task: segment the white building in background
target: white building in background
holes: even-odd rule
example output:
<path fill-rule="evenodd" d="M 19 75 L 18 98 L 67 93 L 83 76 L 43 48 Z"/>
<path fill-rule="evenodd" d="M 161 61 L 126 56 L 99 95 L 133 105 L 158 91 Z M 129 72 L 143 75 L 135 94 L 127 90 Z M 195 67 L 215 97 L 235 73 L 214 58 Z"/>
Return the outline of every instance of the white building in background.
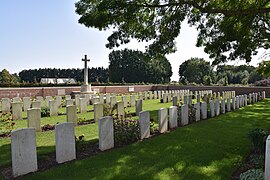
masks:
<path fill-rule="evenodd" d="M 41 78 L 41 79 L 40 83 L 43 84 L 75 84 L 77 83 L 75 79 L 73 78 Z"/>

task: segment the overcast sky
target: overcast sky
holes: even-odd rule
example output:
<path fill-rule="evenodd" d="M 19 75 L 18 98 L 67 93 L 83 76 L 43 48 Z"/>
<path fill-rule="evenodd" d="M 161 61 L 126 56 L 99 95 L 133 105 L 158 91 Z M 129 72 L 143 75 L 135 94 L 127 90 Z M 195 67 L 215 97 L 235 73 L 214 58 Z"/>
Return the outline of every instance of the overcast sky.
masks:
<path fill-rule="evenodd" d="M 110 32 L 99 31 L 95 29 L 90 29 L 78 23 L 79 16 L 75 14 L 74 0 L 47 0 L 43 1 L 31 0 L 0 0 L 0 21 L 1 25 L 0 32 L 0 70 L 5 68 L 12 73 L 17 73 L 24 69 L 47 68 L 83 68 L 83 63 L 81 60 L 86 53 L 91 60 L 89 67 L 108 67 L 108 55 L 111 50 L 104 48 Z M 195 47 L 197 32 L 195 28 L 184 24 L 181 29 L 181 34 L 177 39 L 177 52 L 167 56 L 173 68 L 173 73 L 172 80 L 178 80 L 178 73 L 179 65 L 186 60 L 192 57 L 199 57 L 209 60 L 208 55 L 204 53 L 202 48 Z M 134 42 L 120 48 L 127 48 L 143 50 L 144 45 Z M 256 56 L 250 64 L 255 65 L 259 62 Z M 233 62 L 236 66 L 239 62 Z"/>

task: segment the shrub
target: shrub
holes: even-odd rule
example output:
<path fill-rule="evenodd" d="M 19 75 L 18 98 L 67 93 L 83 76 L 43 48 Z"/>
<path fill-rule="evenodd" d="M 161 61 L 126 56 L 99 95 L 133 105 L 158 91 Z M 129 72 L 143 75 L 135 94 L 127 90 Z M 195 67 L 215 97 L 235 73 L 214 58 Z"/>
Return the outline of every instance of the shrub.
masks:
<path fill-rule="evenodd" d="M 150 133 L 153 134 L 157 132 L 158 132 L 158 124 L 155 123 L 153 118 L 150 118 Z"/>
<path fill-rule="evenodd" d="M 53 125 L 47 124 L 43 126 L 42 125 L 42 129 L 41 127 L 42 131 L 47 131 L 56 129 L 55 128 L 55 126 Z"/>
<path fill-rule="evenodd" d="M 252 180 L 250 179 L 259 180 L 263 180 L 264 178 L 263 179 L 263 174 L 264 174 L 262 169 L 251 169 L 245 172 L 240 174 L 240 180 Z"/>
<path fill-rule="evenodd" d="M 195 109 L 193 105 L 189 105 L 188 103 L 188 114 L 189 124 L 195 122 L 196 118 L 196 107 Z M 177 110 L 178 114 L 178 122 L 181 122 L 181 107 L 183 104 L 184 103 L 180 103 L 180 105 L 178 107 L 178 112 Z"/>
<path fill-rule="evenodd" d="M 83 133 L 82 135 L 81 135 L 77 137 L 75 135 L 75 141 L 76 149 L 79 150 L 85 150 L 87 146 L 87 144 L 84 137 L 85 137 Z"/>
<path fill-rule="evenodd" d="M 42 107 L 41 110 L 41 117 L 49 117 L 50 115 L 50 109 L 46 107 Z"/>
<path fill-rule="evenodd" d="M 189 123 L 192 123 L 196 121 L 196 107 L 195 109 L 193 105 L 188 105 L 188 113 Z"/>
<path fill-rule="evenodd" d="M 256 129 L 252 129 L 248 134 L 248 137 L 252 143 L 255 151 L 260 153 L 264 151 L 266 138 L 267 138 L 267 134 L 265 130 L 260 128 L 254 128 Z"/>
<path fill-rule="evenodd" d="M 107 104 L 103 104 L 103 110 L 104 114 L 102 115 L 107 116 L 113 115 L 117 108 L 117 107 L 116 103 L 112 108 L 111 106 Z"/>
<path fill-rule="evenodd" d="M 9 135 L 11 131 L 12 131 L 15 124 L 15 123 L 12 118 L 12 114 L 10 113 L 2 113 L 0 117 L 0 135 Z"/>
<path fill-rule="evenodd" d="M 137 120 L 133 120 L 123 119 L 123 117 L 120 118 L 116 117 L 118 118 L 114 118 L 114 140 L 116 145 L 123 145 L 131 143 L 136 141 L 139 140 L 140 136 L 139 122 Z"/>
<path fill-rule="evenodd" d="M 265 79 L 263 80 L 257 81 L 253 84 L 256 86 L 270 86 L 270 79 Z"/>

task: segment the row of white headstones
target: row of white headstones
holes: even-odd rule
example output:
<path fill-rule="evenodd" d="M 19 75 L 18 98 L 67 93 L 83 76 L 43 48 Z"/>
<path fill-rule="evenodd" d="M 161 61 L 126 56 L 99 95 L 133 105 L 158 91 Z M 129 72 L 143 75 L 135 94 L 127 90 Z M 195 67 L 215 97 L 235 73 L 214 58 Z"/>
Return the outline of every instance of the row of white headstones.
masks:
<path fill-rule="evenodd" d="M 31 108 L 39 108 L 43 107 L 44 98 L 38 95 L 33 102 L 30 97 L 23 97 L 22 99 L 18 97 L 13 98 L 12 100 L 8 98 L 2 98 L 2 112 L 5 113 L 10 112 L 10 108 L 12 107 L 13 120 L 22 120 L 22 111 L 26 111 Z M 75 99 L 71 99 L 70 95 L 65 95 L 65 102 L 66 106 L 73 105 L 74 104 L 80 108 L 80 112 L 83 113 L 87 112 L 87 106 L 90 102 L 95 103 L 99 103 L 103 104 L 106 98 L 106 103 L 112 106 L 116 104 L 116 94 L 108 94 L 90 95 L 85 95 L 81 96 L 76 94 Z M 175 90 L 171 91 L 147 91 L 143 93 L 139 92 L 137 95 L 138 99 L 159 99 L 163 96 L 167 94 L 174 95 L 178 97 L 183 96 L 189 94 L 189 90 Z M 58 110 L 62 105 L 62 100 L 63 100 L 62 96 L 58 96 L 54 97 L 50 96 L 46 96 L 45 101 L 46 103 L 46 107 L 50 109 L 50 116 L 58 115 Z M 134 108 L 136 96 L 133 93 L 130 97 L 130 102 L 129 106 Z M 125 108 L 128 106 L 127 96 L 123 94 L 122 99 Z M 209 91 L 203 91 L 198 93 L 205 93 Z"/>
<path fill-rule="evenodd" d="M 37 164 L 36 141 L 36 129 L 31 127 L 16 130 L 11 132 L 12 170 L 14 178 L 15 177 L 36 171 L 38 169 Z M 55 126 L 56 152 L 56 162 L 61 163 L 75 159 L 76 159 L 75 137 L 74 130 L 75 122 L 67 122 L 65 123 L 60 123 Z M 249 103 L 254 103 L 258 101 L 258 93 L 254 93 L 248 95 L 242 95 L 226 99 L 221 100 L 221 108 L 220 106 L 220 99 L 210 100 L 210 116 L 213 117 L 221 113 L 225 113 L 225 100 L 226 100 L 226 107 L 227 111 L 230 111 L 246 105 Z M 105 117 L 100 117 L 98 120 L 99 144 L 99 149 L 103 151 L 114 147 L 114 126 L 113 119 L 110 115 Z M 164 133 L 170 128 L 176 128 L 178 125 L 178 107 L 173 106 L 168 109 L 164 108 L 159 109 L 158 117 L 159 131 L 160 133 Z M 141 139 L 148 138 L 150 135 L 150 113 L 147 111 L 138 111 L 139 118 L 140 132 Z M 207 118 L 207 102 L 198 102 L 194 104 L 196 121 Z M 188 104 L 181 105 L 181 118 L 180 125 L 183 126 L 189 124 L 188 109 Z M 142 108 L 142 100 L 138 99 L 136 104 L 140 104 Z M 265 92 L 262 92 L 262 99 L 265 99 Z"/>

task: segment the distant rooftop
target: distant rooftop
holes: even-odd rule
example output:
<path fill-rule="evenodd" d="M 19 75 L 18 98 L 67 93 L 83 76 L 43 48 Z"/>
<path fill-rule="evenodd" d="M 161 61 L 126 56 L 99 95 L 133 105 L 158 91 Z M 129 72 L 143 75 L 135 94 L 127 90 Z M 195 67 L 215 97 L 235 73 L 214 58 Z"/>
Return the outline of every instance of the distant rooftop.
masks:
<path fill-rule="evenodd" d="M 41 79 L 40 83 L 45 84 L 75 84 L 77 83 L 75 79 L 73 78 L 41 78 Z"/>

